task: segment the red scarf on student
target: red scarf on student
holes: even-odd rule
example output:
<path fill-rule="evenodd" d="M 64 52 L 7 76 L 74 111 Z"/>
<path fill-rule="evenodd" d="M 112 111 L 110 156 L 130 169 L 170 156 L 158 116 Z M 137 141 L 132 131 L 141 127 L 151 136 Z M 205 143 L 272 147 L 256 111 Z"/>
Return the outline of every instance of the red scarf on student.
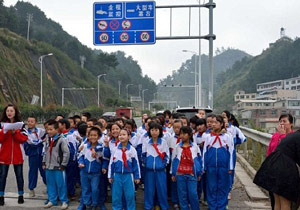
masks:
<path fill-rule="evenodd" d="M 125 167 L 128 168 L 127 159 L 126 153 L 127 149 L 128 148 L 124 148 L 120 149 L 122 150 L 122 157 L 124 164 Z"/>
<path fill-rule="evenodd" d="M 220 140 L 220 135 L 215 133 L 212 133 L 211 131 L 211 135 L 214 136 L 215 136 L 215 138 L 211 146 L 212 146 L 218 141 L 221 147 L 222 147 L 221 138 Z"/>
<path fill-rule="evenodd" d="M 158 145 L 153 143 L 153 146 L 157 153 L 160 157 L 162 161 L 163 161 L 165 154 L 166 153 L 161 153 L 158 148 L 157 146 Z"/>

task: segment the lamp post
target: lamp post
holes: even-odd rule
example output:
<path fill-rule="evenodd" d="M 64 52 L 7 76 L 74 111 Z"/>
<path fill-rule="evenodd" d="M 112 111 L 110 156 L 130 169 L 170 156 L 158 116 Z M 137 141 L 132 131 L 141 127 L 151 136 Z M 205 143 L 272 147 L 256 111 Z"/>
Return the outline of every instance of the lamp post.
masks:
<path fill-rule="evenodd" d="M 195 92 L 194 90 L 195 94 L 195 100 L 194 98 L 195 104 L 194 102 L 196 108 L 198 105 L 198 96 L 197 91 L 198 93 L 197 88 L 197 78 L 196 76 L 197 72 L 196 74 L 197 70 L 196 61 L 196 57 L 197 53 L 193 51 L 187 50 L 181 50 L 184 52 L 194 53 L 192 54 L 195 55 L 194 62 L 195 69 L 194 71 L 195 87 Z"/>
<path fill-rule="evenodd" d="M 41 79 L 40 86 L 40 106 L 43 107 L 43 79 L 42 75 L 43 65 L 43 59 L 48 56 L 52 56 L 54 54 L 52 53 L 48 53 L 50 54 L 43 55 L 39 57 L 40 67 L 40 81 Z"/>
<path fill-rule="evenodd" d="M 134 84 L 128 84 L 126 85 L 127 97 L 127 101 L 129 101 L 129 97 L 128 99 L 129 95 L 129 92 L 128 94 L 129 91 L 128 92 L 129 87 L 130 86 Z"/>
<path fill-rule="evenodd" d="M 142 90 L 142 98 L 143 96 L 142 104 L 142 108 L 144 111 L 144 92 L 148 90 L 149 89 L 146 89 Z"/>
<path fill-rule="evenodd" d="M 100 104 L 100 86 L 99 88 L 100 84 L 100 79 L 101 77 L 107 75 L 105 74 L 101 74 L 97 76 L 98 83 L 98 87 L 97 90 L 98 88 L 97 97 L 98 98 L 97 102 L 98 108 Z"/>

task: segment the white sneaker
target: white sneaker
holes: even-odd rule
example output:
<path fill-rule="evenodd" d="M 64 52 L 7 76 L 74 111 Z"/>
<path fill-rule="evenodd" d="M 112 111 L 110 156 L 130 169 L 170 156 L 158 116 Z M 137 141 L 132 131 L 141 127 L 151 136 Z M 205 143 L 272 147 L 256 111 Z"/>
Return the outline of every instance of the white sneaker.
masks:
<path fill-rule="evenodd" d="M 64 202 L 61 207 L 61 209 L 67 209 L 68 208 L 68 204 L 65 202 Z"/>
<path fill-rule="evenodd" d="M 35 197 L 35 191 L 34 190 L 30 190 L 29 193 L 29 197 Z"/>
<path fill-rule="evenodd" d="M 53 206 L 52 202 L 49 201 L 45 206 L 44 204 L 44 208 L 51 208 Z"/>

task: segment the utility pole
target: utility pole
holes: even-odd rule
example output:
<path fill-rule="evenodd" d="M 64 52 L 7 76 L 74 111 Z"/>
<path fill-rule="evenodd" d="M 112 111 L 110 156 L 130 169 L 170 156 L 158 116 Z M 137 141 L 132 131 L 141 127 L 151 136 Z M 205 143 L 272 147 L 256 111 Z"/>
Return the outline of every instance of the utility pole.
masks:
<path fill-rule="evenodd" d="M 214 9 L 216 5 L 214 4 L 213 0 L 209 0 L 209 5 L 208 3 L 209 9 L 209 46 L 209 61 L 210 77 L 209 92 L 208 97 L 209 95 L 209 105 L 212 110 L 213 108 L 213 71 L 213 67 L 214 69 L 213 62 L 213 42 L 215 38 L 215 36 L 213 33 L 213 9 Z"/>
<path fill-rule="evenodd" d="M 118 81 L 119 89 L 119 97 L 120 99 L 121 87 L 121 81 Z"/>
<path fill-rule="evenodd" d="M 30 26 L 30 24 L 33 18 L 33 14 L 31 14 L 27 13 L 27 19 L 26 19 L 28 23 L 27 34 L 27 41 L 29 41 Z"/>
<path fill-rule="evenodd" d="M 197 105 L 200 107 L 202 107 L 202 78 L 200 77 L 202 77 L 201 73 L 202 75 L 202 70 L 201 53 L 201 39 L 199 39 L 199 44 L 198 61 L 199 68 L 198 73 L 198 95 L 197 93 L 198 100 Z M 201 36 L 201 9 L 199 6 L 199 36 Z M 201 5 L 201 1 L 199 0 L 199 5 Z"/>

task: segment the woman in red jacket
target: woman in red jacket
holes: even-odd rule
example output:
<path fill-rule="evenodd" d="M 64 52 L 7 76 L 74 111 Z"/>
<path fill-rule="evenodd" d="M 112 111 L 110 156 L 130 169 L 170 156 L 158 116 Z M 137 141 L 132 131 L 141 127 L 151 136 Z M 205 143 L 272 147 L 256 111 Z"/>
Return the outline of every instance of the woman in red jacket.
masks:
<path fill-rule="evenodd" d="M 24 197 L 23 199 L 24 189 L 23 169 L 24 153 L 23 144 L 28 139 L 26 130 L 24 124 L 22 129 L 4 131 L 4 123 L 12 123 L 21 122 L 21 118 L 20 113 L 16 106 L 10 104 L 5 107 L 2 114 L 0 122 L 1 122 L 0 139 L 1 148 L 0 149 L 0 206 L 4 206 L 4 194 L 7 176 L 10 164 L 13 164 L 16 177 L 19 197 L 18 198 L 18 203 L 20 204 L 24 203 Z"/>
<path fill-rule="evenodd" d="M 267 153 L 266 155 L 268 156 L 275 151 L 275 150 L 280 143 L 282 139 L 286 137 L 289 133 L 290 134 L 294 132 L 292 129 L 293 125 L 293 116 L 290 114 L 282 114 L 279 118 L 279 122 L 277 128 L 276 126 L 276 131 L 271 138 L 269 145 L 267 149 Z M 276 209 L 275 208 L 275 200 L 274 196 L 272 192 L 269 192 L 271 202 L 272 210 Z"/>

